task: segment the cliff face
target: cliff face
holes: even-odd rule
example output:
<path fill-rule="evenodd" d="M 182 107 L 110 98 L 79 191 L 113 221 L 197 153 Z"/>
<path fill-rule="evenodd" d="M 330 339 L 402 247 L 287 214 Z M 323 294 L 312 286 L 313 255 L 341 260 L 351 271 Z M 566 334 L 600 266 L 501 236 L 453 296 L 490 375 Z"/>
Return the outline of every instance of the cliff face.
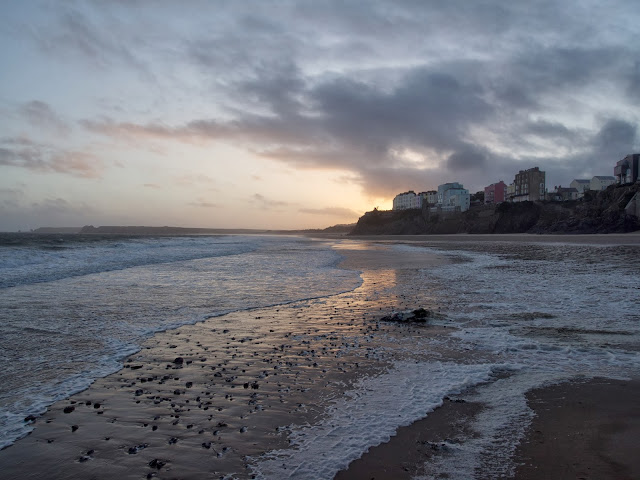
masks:
<path fill-rule="evenodd" d="M 625 208 L 634 195 L 640 192 L 640 184 L 626 186 L 612 186 L 601 192 L 587 194 L 583 200 L 570 202 L 541 202 L 503 203 L 495 207 L 491 206 L 472 207 L 469 211 L 463 213 L 445 214 L 430 213 L 428 209 L 396 211 L 375 211 L 364 213 L 350 234 L 355 235 L 451 234 L 460 233 L 474 233 L 478 234 L 501 233 L 618 233 L 640 230 L 640 220 L 637 216 L 626 213 Z"/>

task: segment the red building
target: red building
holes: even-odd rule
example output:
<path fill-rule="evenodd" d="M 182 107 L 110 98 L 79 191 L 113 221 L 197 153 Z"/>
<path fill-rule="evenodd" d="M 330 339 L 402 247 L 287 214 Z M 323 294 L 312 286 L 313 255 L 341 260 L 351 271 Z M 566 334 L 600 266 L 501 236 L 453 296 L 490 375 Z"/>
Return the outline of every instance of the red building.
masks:
<path fill-rule="evenodd" d="M 484 202 L 486 204 L 495 204 L 500 203 L 505 201 L 505 196 L 507 187 L 505 183 L 501 180 L 500 182 L 492 184 L 484 188 L 484 195 L 485 193 Z"/>

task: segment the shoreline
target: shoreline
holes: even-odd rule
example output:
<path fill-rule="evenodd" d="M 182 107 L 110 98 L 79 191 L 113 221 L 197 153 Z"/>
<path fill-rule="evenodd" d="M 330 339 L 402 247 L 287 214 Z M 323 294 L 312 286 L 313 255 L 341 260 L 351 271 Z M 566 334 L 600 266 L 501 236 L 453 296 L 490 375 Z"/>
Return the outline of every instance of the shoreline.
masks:
<path fill-rule="evenodd" d="M 536 243 L 561 243 L 595 245 L 640 245 L 640 231 L 625 233 L 597 234 L 528 234 L 524 233 L 504 234 L 468 234 L 464 233 L 454 234 L 393 235 L 349 235 L 327 234 L 310 234 L 306 236 L 327 239 L 358 240 L 377 242 L 408 242 L 429 243 L 458 242 L 465 243 L 478 242 L 482 243 L 495 242 Z"/>

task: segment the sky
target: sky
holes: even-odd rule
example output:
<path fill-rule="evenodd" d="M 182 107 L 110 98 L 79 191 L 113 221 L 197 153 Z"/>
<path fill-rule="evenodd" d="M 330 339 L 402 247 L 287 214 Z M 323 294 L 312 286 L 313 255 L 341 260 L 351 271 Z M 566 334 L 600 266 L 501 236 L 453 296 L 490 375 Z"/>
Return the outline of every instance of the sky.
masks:
<path fill-rule="evenodd" d="M 447 182 L 460 182 L 472 193 L 501 180 L 511 184 L 517 171 L 537 166 L 546 172 L 547 188 L 596 175 L 612 175 L 615 161 L 640 150 L 640 5 L 637 0 L 587 1 L 408 0 L 210 1 L 70 1 L 0 0 L 0 231 L 28 230 L 44 226 L 125 225 L 281 229 L 316 228 L 355 222 L 366 210 L 390 209 L 394 195 L 408 190 L 427 191 Z"/>

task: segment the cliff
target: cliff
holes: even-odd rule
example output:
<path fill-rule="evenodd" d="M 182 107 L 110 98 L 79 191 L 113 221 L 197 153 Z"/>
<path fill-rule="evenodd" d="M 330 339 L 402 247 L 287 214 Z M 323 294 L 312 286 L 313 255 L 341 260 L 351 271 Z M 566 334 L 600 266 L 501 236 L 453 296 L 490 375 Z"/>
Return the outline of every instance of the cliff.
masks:
<path fill-rule="evenodd" d="M 579 234 L 602 233 L 621 233 L 640 230 L 640 219 L 637 215 L 637 209 L 624 209 L 629 205 L 632 198 L 640 196 L 640 184 L 623 186 L 612 186 L 601 192 L 589 192 L 582 200 L 567 202 L 539 202 L 503 203 L 497 206 L 479 206 L 462 213 L 430 213 L 427 208 L 401 211 L 374 211 L 365 213 L 358 221 L 350 235 L 377 235 L 442 234 L 469 233 L 481 234 L 500 233 L 574 233 Z"/>

